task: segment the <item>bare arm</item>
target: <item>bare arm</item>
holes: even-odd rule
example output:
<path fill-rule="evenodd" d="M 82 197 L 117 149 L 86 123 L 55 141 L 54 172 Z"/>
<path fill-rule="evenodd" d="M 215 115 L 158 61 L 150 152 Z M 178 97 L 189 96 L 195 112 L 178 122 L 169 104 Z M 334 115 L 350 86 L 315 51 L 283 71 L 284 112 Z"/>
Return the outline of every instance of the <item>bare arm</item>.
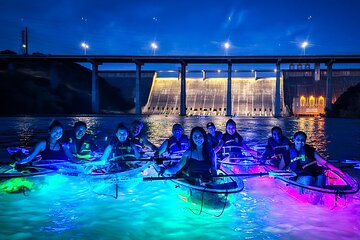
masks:
<path fill-rule="evenodd" d="M 279 165 L 279 169 L 281 170 L 285 168 L 285 160 L 283 155 L 282 157 Z"/>
<path fill-rule="evenodd" d="M 190 150 L 187 150 L 182 156 L 180 161 L 175 165 L 165 169 L 164 175 L 165 174 L 172 174 L 170 175 L 174 174 L 184 167 L 190 155 Z"/>
<path fill-rule="evenodd" d="M 101 158 L 100 157 L 100 161 L 107 161 L 109 157 L 113 147 L 111 146 L 113 145 L 108 145 L 105 150 Z"/>
<path fill-rule="evenodd" d="M 211 160 L 212 164 L 211 173 L 213 175 L 217 175 L 217 165 L 216 156 L 215 152 L 212 152 L 211 155 Z"/>
<path fill-rule="evenodd" d="M 69 148 L 69 145 L 67 144 L 62 144 L 62 148 L 63 148 L 65 154 L 70 162 L 77 163 L 81 161 L 80 159 L 76 159 L 71 152 Z"/>
<path fill-rule="evenodd" d="M 144 144 L 149 147 L 154 151 L 156 151 L 159 149 L 145 137 L 143 137 Z"/>
<path fill-rule="evenodd" d="M 249 148 L 244 142 L 243 140 L 242 144 L 242 148 L 247 152 L 254 155 L 258 155 L 258 152 L 254 150 Z"/>
<path fill-rule="evenodd" d="M 138 159 L 142 156 L 141 155 L 134 144 L 131 144 L 131 148 L 133 149 L 135 158 Z"/>
<path fill-rule="evenodd" d="M 164 141 L 161 145 L 158 150 L 159 155 L 163 154 L 167 149 L 168 141 L 168 139 Z"/>
<path fill-rule="evenodd" d="M 326 164 L 327 163 L 325 159 L 323 158 L 315 151 L 314 154 L 314 156 L 316 160 L 318 165 L 321 166 L 325 166 Z"/>
<path fill-rule="evenodd" d="M 224 143 L 222 139 L 221 138 L 218 144 L 214 149 L 215 154 L 216 153 L 220 151 Z"/>
<path fill-rule="evenodd" d="M 25 164 L 33 160 L 35 157 L 36 156 L 41 152 L 45 150 L 46 145 L 46 141 L 44 140 L 40 142 L 35 146 L 35 147 L 33 151 L 31 152 L 29 156 L 23 159 L 16 162 L 16 164 Z"/>

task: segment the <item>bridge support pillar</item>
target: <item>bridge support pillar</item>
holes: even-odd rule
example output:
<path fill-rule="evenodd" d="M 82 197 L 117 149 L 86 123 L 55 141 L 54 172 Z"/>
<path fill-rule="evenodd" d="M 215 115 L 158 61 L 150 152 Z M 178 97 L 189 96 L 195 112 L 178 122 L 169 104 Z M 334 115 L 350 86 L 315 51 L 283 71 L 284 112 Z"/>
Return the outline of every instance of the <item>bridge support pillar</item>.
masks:
<path fill-rule="evenodd" d="M 98 63 L 92 62 L 92 100 L 92 113 L 96 113 L 96 114 L 100 112 L 99 105 L 100 107 L 99 100 L 99 90 L 98 71 Z"/>
<path fill-rule="evenodd" d="M 228 72 L 227 89 L 227 93 L 226 116 L 232 116 L 232 89 L 231 91 L 232 82 L 231 77 L 232 79 L 232 63 L 228 63 Z"/>
<path fill-rule="evenodd" d="M 188 65 L 184 62 L 182 62 L 181 65 L 181 84 L 180 101 L 180 116 L 186 116 L 186 65 Z"/>
<path fill-rule="evenodd" d="M 136 114 L 142 114 L 141 107 L 141 91 L 140 87 L 141 75 L 141 68 L 142 64 L 140 63 L 136 63 L 136 98 L 135 100 Z"/>
<path fill-rule="evenodd" d="M 276 66 L 276 77 L 275 94 L 274 113 L 274 117 L 281 117 L 281 108 L 280 91 L 280 63 L 277 63 Z"/>
<path fill-rule="evenodd" d="M 60 82 L 57 68 L 58 66 L 57 62 L 52 61 L 54 62 L 51 63 L 50 72 L 50 83 L 51 89 L 56 89 L 58 87 L 59 83 Z"/>
<path fill-rule="evenodd" d="M 333 90 L 332 79 L 332 62 L 331 62 L 327 64 L 327 71 L 326 88 L 326 101 L 325 110 L 325 114 L 327 114 L 327 112 L 332 110 L 332 95 Z"/>

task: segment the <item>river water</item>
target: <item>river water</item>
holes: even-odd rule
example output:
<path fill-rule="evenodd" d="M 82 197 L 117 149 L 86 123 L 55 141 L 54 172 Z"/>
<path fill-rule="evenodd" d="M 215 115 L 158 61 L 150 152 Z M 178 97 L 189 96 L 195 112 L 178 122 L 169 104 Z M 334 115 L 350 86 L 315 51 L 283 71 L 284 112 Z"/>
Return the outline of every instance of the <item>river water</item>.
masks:
<path fill-rule="evenodd" d="M 140 182 L 136 185 L 121 188 L 117 199 L 112 195 L 97 194 L 86 178 L 66 175 L 51 175 L 28 179 L 35 184 L 33 190 L 25 193 L 12 194 L 0 192 L 0 239 L 200 239 L 351 239 L 360 239 L 360 193 L 354 195 L 349 205 L 344 208 L 330 210 L 313 205 L 301 203 L 286 194 L 274 184 L 275 180 L 265 177 L 244 179 L 245 189 L 237 195 L 237 201 L 219 217 L 217 212 L 203 212 L 199 215 L 173 193 L 164 181 Z M 328 159 L 360 159 L 360 120 L 350 119 L 299 118 L 234 118 L 239 132 L 249 145 L 264 144 L 270 135 L 270 129 L 276 125 L 282 128 L 286 136 L 291 137 L 294 132 L 301 130 L 308 134 L 308 143 L 316 147 L 320 154 Z M 6 147 L 15 146 L 31 146 L 46 135 L 51 117 L 1 117 L 0 122 L 0 155 L 3 160 L 7 159 Z M 171 135 L 171 126 L 175 123 L 181 123 L 188 135 L 193 126 L 205 126 L 208 121 L 213 121 L 219 130 L 224 130 L 227 117 L 211 117 L 143 116 L 144 131 L 152 142 L 159 146 L 164 139 Z M 83 120 L 88 124 L 89 132 L 95 134 L 100 147 L 104 147 L 107 140 L 113 133 L 117 123 L 122 122 L 129 126 L 136 116 L 72 116 L 57 118 L 69 129 L 76 120 Z M 354 169 L 343 169 L 359 180 L 360 170 Z"/>

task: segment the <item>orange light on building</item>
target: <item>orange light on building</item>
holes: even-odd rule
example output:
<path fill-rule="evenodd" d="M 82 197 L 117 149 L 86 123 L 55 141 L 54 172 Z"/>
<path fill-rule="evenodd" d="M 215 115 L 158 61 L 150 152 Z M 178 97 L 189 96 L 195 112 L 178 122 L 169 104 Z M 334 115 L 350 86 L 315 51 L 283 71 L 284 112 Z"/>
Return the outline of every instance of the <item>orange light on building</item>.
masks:
<path fill-rule="evenodd" d="M 318 99 L 318 105 L 320 106 L 324 106 L 324 97 L 322 96 L 321 95 Z"/>
<path fill-rule="evenodd" d="M 300 105 L 301 107 L 305 106 L 306 100 L 307 99 L 303 96 L 301 96 L 300 99 Z"/>
<path fill-rule="evenodd" d="M 315 105 L 315 100 L 314 96 L 310 96 L 309 99 L 309 103 L 310 107 L 314 107 Z"/>

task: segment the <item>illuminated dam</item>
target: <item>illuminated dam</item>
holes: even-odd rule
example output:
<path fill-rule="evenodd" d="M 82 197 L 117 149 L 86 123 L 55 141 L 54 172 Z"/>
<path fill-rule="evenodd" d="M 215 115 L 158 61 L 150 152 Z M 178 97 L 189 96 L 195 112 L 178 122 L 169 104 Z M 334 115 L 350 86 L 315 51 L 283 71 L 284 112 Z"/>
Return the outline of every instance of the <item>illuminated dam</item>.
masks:
<path fill-rule="evenodd" d="M 275 96 L 275 77 L 263 78 L 257 79 L 253 77 L 234 77 L 232 80 L 232 115 L 241 116 L 273 116 Z M 186 78 L 186 109 L 187 115 L 226 115 L 227 78 L 223 77 L 218 78 L 214 77 L 208 78 L 199 78 Z M 178 114 L 180 107 L 180 91 L 181 83 L 179 78 L 175 77 L 158 77 L 155 72 L 147 103 L 142 109 L 143 114 Z M 282 92 L 282 80 L 281 82 L 281 109 L 283 109 L 284 104 Z"/>
<path fill-rule="evenodd" d="M 326 70 L 320 70 L 318 79 L 315 79 L 315 69 L 291 69 L 287 70 L 283 69 L 280 79 L 280 108 L 282 116 L 295 115 L 317 116 L 325 114 L 326 83 L 327 75 Z M 275 93 L 276 77 L 261 77 L 244 77 L 234 76 L 231 80 L 231 95 L 232 115 L 239 116 L 274 116 Z M 214 116 L 219 115 L 223 116 L 226 115 L 227 97 L 227 77 L 223 76 L 219 77 L 217 73 L 207 77 L 199 76 L 186 77 L 186 115 L 209 115 Z M 155 114 L 178 115 L 180 111 L 181 81 L 179 76 L 165 76 L 159 71 L 145 71 L 142 73 L 141 94 L 141 109 L 143 114 Z M 134 101 L 135 97 L 135 71 L 102 71 L 99 75 L 103 77 L 113 85 L 119 87 L 123 95 L 128 97 L 127 101 Z M 356 69 L 340 69 L 333 70 L 332 97 L 331 102 L 333 103 L 350 87 L 360 83 L 360 71 Z"/>

